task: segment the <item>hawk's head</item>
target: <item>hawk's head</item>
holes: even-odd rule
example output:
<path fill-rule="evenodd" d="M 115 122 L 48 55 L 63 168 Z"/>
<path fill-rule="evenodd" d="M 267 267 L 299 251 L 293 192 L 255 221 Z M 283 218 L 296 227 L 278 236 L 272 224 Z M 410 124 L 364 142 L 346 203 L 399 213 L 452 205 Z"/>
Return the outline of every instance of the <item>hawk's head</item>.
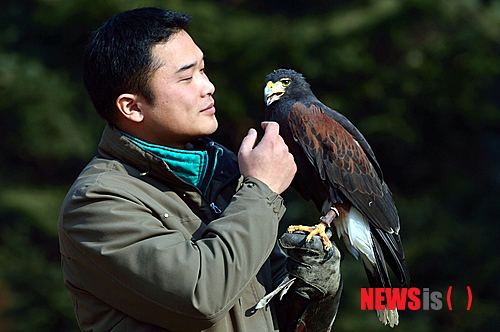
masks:
<path fill-rule="evenodd" d="M 309 86 L 302 74 L 290 69 L 277 69 L 265 77 L 264 84 L 264 96 L 266 107 L 279 100 L 294 99 L 298 99 L 300 100 L 312 94 Z"/>

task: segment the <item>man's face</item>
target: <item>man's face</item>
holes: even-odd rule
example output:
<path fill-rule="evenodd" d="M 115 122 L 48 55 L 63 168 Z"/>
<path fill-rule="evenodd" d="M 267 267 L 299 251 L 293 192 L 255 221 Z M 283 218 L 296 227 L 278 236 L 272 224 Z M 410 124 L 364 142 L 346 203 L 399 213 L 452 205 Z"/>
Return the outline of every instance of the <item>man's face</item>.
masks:
<path fill-rule="evenodd" d="M 149 85 L 154 96 L 154 103 L 148 103 L 142 98 L 140 106 L 144 116 L 143 125 L 140 137 L 150 142 L 172 147 L 183 148 L 185 144 L 194 138 L 211 134 L 217 129 L 218 123 L 216 118 L 213 95 L 215 88 L 204 72 L 204 66 L 203 53 L 185 31 L 176 32 L 166 43 L 156 44 L 152 49 L 152 55 L 153 63 L 159 63 L 160 67 L 152 74 Z"/>

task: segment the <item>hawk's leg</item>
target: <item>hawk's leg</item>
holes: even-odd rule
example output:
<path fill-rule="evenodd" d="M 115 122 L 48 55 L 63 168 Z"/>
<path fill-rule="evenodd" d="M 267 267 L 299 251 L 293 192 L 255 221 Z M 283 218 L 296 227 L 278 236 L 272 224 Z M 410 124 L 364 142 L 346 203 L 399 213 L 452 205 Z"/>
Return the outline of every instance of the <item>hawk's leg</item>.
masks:
<path fill-rule="evenodd" d="M 322 240 L 325 251 L 328 251 L 330 257 L 330 251 L 333 255 L 332 244 L 329 238 L 325 232 L 326 228 L 329 227 L 333 220 L 340 215 L 337 209 L 332 206 L 329 211 L 325 215 L 320 217 L 320 223 L 312 227 L 308 226 L 296 225 L 289 226 L 287 231 L 290 233 L 301 231 L 305 232 L 310 234 L 306 237 L 306 241 L 311 241 L 313 236 L 318 235 Z"/>

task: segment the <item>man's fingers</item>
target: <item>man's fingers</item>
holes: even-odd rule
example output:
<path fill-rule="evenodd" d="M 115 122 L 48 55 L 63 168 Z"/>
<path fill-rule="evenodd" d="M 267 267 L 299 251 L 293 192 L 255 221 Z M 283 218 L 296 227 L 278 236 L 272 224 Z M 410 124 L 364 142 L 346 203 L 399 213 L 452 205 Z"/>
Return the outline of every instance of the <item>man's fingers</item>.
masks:
<path fill-rule="evenodd" d="M 264 121 L 266 122 L 262 122 L 261 125 L 265 132 L 263 138 L 263 140 L 270 138 L 268 137 L 273 137 L 279 135 L 279 124 L 276 122 Z"/>
<path fill-rule="evenodd" d="M 252 150 L 255 144 L 257 137 L 257 133 L 255 129 L 254 128 L 250 128 L 247 135 L 243 138 L 239 151 L 239 153 L 246 153 Z"/>

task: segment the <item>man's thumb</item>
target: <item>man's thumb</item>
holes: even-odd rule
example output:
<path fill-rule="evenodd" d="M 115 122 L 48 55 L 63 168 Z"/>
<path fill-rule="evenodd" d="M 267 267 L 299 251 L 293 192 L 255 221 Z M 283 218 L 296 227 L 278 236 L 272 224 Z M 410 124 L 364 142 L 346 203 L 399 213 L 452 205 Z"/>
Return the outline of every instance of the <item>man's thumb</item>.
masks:
<path fill-rule="evenodd" d="M 250 128 L 247 135 L 243 138 L 239 151 L 239 153 L 244 153 L 248 152 L 252 150 L 256 142 L 257 137 L 257 133 L 255 129 L 254 128 Z"/>

